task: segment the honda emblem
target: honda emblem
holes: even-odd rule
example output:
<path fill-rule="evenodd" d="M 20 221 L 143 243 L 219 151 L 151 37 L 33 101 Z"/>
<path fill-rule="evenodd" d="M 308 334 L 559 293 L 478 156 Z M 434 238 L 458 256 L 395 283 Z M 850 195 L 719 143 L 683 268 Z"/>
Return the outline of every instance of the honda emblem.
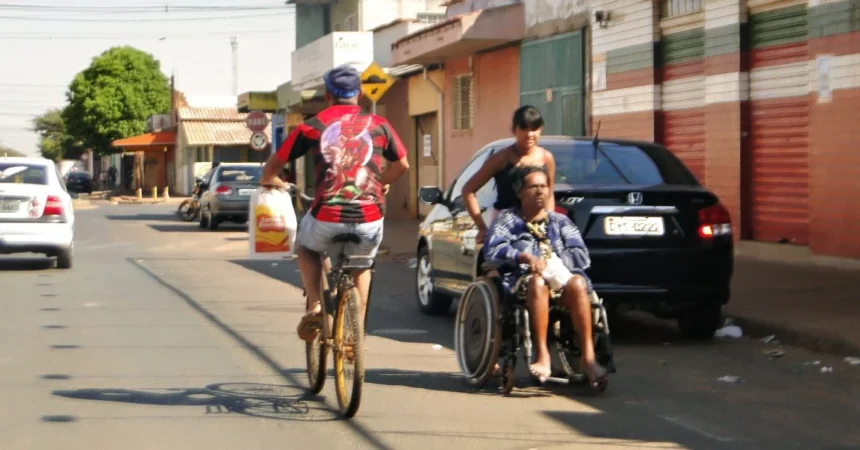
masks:
<path fill-rule="evenodd" d="M 638 192 L 632 192 L 628 194 L 628 203 L 632 205 L 636 205 L 641 204 L 643 200 L 643 196 L 642 193 Z"/>

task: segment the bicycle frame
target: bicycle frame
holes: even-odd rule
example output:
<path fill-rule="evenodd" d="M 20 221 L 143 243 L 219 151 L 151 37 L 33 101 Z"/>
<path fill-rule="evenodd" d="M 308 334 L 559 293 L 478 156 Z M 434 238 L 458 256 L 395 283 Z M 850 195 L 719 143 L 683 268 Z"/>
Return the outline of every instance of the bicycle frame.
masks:
<path fill-rule="evenodd" d="M 342 300 L 342 293 L 354 286 L 352 276 L 354 272 L 365 270 L 371 270 L 371 281 L 365 307 L 363 328 L 366 334 L 367 317 L 369 313 L 369 305 L 373 289 L 376 258 L 366 257 L 353 257 L 345 255 L 344 251 L 346 244 L 342 244 L 336 262 L 332 265 L 330 256 L 326 254 L 321 254 L 320 258 L 322 269 L 321 286 L 322 290 L 321 301 L 322 314 L 324 319 L 322 325 L 323 340 L 326 346 L 335 350 L 332 340 L 332 332 L 327 315 L 336 320 L 338 302 Z"/>

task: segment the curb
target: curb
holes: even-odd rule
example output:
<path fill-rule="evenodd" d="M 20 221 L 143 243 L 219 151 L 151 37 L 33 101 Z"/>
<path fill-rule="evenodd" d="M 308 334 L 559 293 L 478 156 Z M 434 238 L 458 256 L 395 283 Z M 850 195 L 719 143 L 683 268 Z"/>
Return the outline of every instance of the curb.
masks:
<path fill-rule="evenodd" d="M 803 349 L 842 357 L 851 356 L 860 356 L 860 346 L 832 333 L 824 331 L 800 330 L 787 325 L 779 324 L 765 320 L 748 318 L 726 314 L 734 323 L 742 328 L 745 336 L 760 339 L 769 335 L 774 335 L 776 339 L 783 344 L 798 347 Z"/>

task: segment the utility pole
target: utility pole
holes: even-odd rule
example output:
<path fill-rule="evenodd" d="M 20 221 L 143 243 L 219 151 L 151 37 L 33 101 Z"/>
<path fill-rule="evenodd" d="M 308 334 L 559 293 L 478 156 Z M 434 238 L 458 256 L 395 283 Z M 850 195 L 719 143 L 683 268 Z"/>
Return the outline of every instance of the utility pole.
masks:
<path fill-rule="evenodd" d="M 234 97 L 238 95 L 238 43 L 237 36 L 233 35 L 235 36 L 231 36 L 232 60 L 232 94 Z"/>

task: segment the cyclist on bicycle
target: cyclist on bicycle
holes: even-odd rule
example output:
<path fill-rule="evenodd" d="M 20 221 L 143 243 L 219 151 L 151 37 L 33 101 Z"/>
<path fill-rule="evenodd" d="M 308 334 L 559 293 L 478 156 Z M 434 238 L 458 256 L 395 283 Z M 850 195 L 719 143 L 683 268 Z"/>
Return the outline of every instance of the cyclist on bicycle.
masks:
<path fill-rule="evenodd" d="M 261 184 L 283 188 L 287 185 L 278 176 L 285 164 L 312 152 L 316 173 L 316 195 L 310 209 L 301 220 L 297 238 L 299 267 L 303 284 L 307 293 L 307 309 L 297 328 L 298 336 L 307 341 L 314 339 L 321 325 L 321 252 L 332 249 L 331 241 L 337 234 L 352 233 L 361 237 L 361 244 L 349 244 L 345 253 L 357 256 L 375 257 L 382 240 L 385 209 L 385 196 L 388 186 L 408 171 L 407 150 L 386 119 L 366 112 L 358 105 L 361 91 L 360 75 L 354 68 L 344 65 L 332 69 L 323 76 L 329 106 L 314 117 L 298 125 L 289 135 L 279 149 L 266 163 Z M 371 279 L 370 270 L 355 273 L 355 281 L 362 305 L 362 322 L 365 316 Z M 385 168 L 384 159 L 390 163 Z"/>

